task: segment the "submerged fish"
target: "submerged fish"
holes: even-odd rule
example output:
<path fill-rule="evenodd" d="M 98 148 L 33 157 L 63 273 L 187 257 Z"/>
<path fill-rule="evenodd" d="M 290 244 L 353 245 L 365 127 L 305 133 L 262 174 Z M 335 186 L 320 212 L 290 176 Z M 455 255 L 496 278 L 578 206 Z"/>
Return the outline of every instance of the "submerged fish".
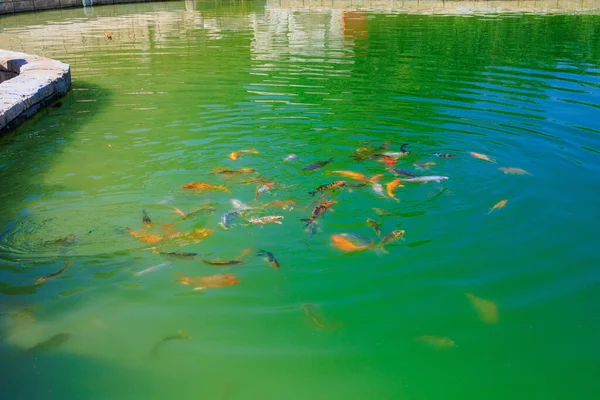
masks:
<path fill-rule="evenodd" d="M 373 244 L 371 243 L 361 245 L 353 243 L 358 239 L 354 236 L 346 234 L 340 234 L 338 235 L 332 235 L 332 240 L 334 245 L 339 249 L 343 251 L 349 252 L 360 251 L 368 249 L 373 247 Z"/>
<path fill-rule="evenodd" d="M 198 254 L 199 253 L 183 252 L 158 252 L 159 255 L 180 259 L 191 259 L 195 258 Z"/>
<path fill-rule="evenodd" d="M 418 170 L 425 171 L 430 169 L 428 168 L 437 164 L 434 162 L 420 162 L 422 163 L 416 163 L 412 165 Z"/>
<path fill-rule="evenodd" d="M 372 186 L 374 192 L 378 195 L 382 197 L 386 197 L 385 196 L 383 187 L 384 186 L 377 182 L 371 182 L 371 186 Z"/>
<path fill-rule="evenodd" d="M 240 211 L 234 210 L 226 213 L 221 216 L 220 220 L 220 224 L 224 229 L 228 229 L 232 227 L 232 223 L 233 219 L 238 217 L 241 218 L 240 213 Z"/>
<path fill-rule="evenodd" d="M 265 256 L 264 260 L 268 263 L 274 268 L 276 269 L 280 269 L 280 265 L 278 261 L 272 253 L 265 250 L 259 249 L 256 254 L 258 256 Z"/>
<path fill-rule="evenodd" d="M 189 241 L 193 243 L 197 243 L 214 233 L 214 229 L 199 228 L 187 233 L 179 233 L 171 238 L 187 241 Z"/>
<path fill-rule="evenodd" d="M 249 206 L 237 199 L 231 199 L 231 203 L 234 210 L 239 211 L 243 211 L 255 209 L 255 207 L 253 207 Z"/>
<path fill-rule="evenodd" d="M 508 168 L 502 167 L 498 169 L 502 171 L 506 174 L 526 175 L 531 175 L 531 174 L 523 169 L 519 168 Z"/>
<path fill-rule="evenodd" d="M 404 182 L 422 183 L 435 182 L 439 182 L 443 180 L 448 180 L 449 178 L 445 176 L 438 176 L 432 175 L 434 176 L 420 176 L 411 178 L 407 178 L 402 180 Z"/>
<path fill-rule="evenodd" d="M 388 196 L 393 199 L 397 201 L 400 201 L 394 195 L 393 191 L 398 187 L 403 187 L 403 186 L 400 179 L 396 179 L 387 184 L 387 188 L 386 186 Z"/>
<path fill-rule="evenodd" d="M 64 263 L 63 267 L 56 271 L 39 278 L 35 283 L 37 285 L 41 284 L 45 282 L 50 279 L 60 275 L 66 271 L 74 262 L 74 260 L 68 260 Z"/>
<path fill-rule="evenodd" d="M 142 210 L 142 221 L 145 226 L 148 227 L 152 226 L 152 222 L 147 213 L 146 210 Z"/>
<path fill-rule="evenodd" d="M 256 171 L 252 168 L 241 168 L 238 170 L 234 170 L 227 168 L 218 167 L 213 169 L 213 170 L 215 174 L 224 175 L 233 175 L 246 174 L 255 172 Z"/>
<path fill-rule="evenodd" d="M 281 220 L 285 218 L 282 216 L 265 216 L 263 217 L 255 218 L 251 218 L 248 222 L 253 225 L 263 225 L 272 223 L 281 224 L 282 224 Z"/>
<path fill-rule="evenodd" d="M 508 200 L 501 200 L 492 207 L 488 213 L 488 215 L 492 213 L 495 210 L 503 208 L 506 204 L 507 204 Z"/>
<path fill-rule="evenodd" d="M 470 152 L 469 154 L 474 157 L 478 159 L 490 162 L 496 162 L 496 161 L 491 159 L 491 158 L 484 154 L 474 152 Z"/>
<path fill-rule="evenodd" d="M 246 150 L 241 150 L 230 153 L 229 158 L 233 160 L 238 160 L 240 157 L 242 153 L 248 153 L 255 154 L 259 154 L 259 152 L 255 149 L 248 149 Z"/>
<path fill-rule="evenodd" d="M 328 159 L 330 160 L 321 161 L 311 164 L 303 168 L 302 169 L 302 170 L 307 171 L 319 169 L 330 163 L 334 161 L 334 159 L 332 158 Z"/>
<path fill-rule="evenodd" d="M 414 338 L 415 341 L 425 343 L 431 346 L 442 348 L 447 348 L 455 346 L 455 342 L 450 338 L 431 335 L 425 335 Z"/>
<path fill-rule="evenodd" d="M 140 276 L 147 273 L 155 271 L 171 264 L 169 262 L 165 262 L 145 269 L 138 272 L 133 275 L 138 276 Z"/>
<path fill-rule="evenodd" d="M 73 234 L 69 234 L 68 236 L 56 239 L 50 241 L 46 241 L 42 244 L 47 245 L 67 245 L 72 244 L 78 241 L 77 237 Z"/>
<path fill-rule="evenodd" d="M 158 349 L 160 345 L 168 341 L 175 340 L 187 340 L 191 339 L 191 336 L 186 334 L 181 331 L 180 330 L 177 334 L 173 335 L 166 336 L 159 340 L 153 347 L 150 353 L 153 357 L 157 357 L 158 355 Z"/>
<path fill-rule="evenodd" d="M 275 185 L 275 182 L 268 182 L 258 188 L 255 194 L 255 199 L 256 201 L 259 197 L 261 193 L 268 191 Z"/>
<path fill-rule="evenodd" d="M 382 246 L 386 244 L 388 244 L 399 239 L 403 239 L 403 236 L 405 232 L 404 230 L 394 230 L 382 238 L 379 245 Z"/>
<path fill-rule="evenodd" d="M 197 286 L 192 290 L 203 290 L 207 288 L 217 288 L 236 285 L 240 283 L 239 277 L 234 274 L 220 274 L 195 278 L 188 277 L 180 273 L 177 273 L 178 279 L 179 282 L 185 285 L 190 285 Z"/>
<path fill-rule="evenodd" d="M 401 175 L 409 177 L 417 177 L 417 175 L 409 171 L 397 168 L 388 168 L 387 170 L 391 172 L 395 175 Z"/>
<path fill-rule="evenodd" d="M 133 231 L 129 231 L 130 235 L 144 243 L 157 243 L 162 241 L 166 239 L 164 236 L 156 234 L 152 234 L 145 232 Z"/>
<path fill-rule="evenodd" d="M 112 36 L 108 31 L 104 31 L 104 33 L 105 37 L 109 40 L 112 40 Z"/>
<path fill-rule="evenodd" d="M 381 224 L 371 219 L 367 219 L 366 224 L 372 228 L 375 232 L 377 236 L 381 236 L 381 230 L 380 228 Z"/>
<path fill-rule="evenodd" d="M 319 306 L 309 303 L 307 303 L 302 305 L 306 315 L 310 322 L 313 326 L 319 329 L 335 329 L 339 328 L 342 324 L 337 321 L 331 322 L 327 320 Z"/>
<path fill-rule="evenodd" d="M 245 264 L 245 261 L 239 260 L 207 260 L 201 257 L 198 258 L 203 262 L 203 263 L 211 265 L 219 266 L 223 266 L 240 265 Z"/>
<path fill-rule="evenodd" d="M 209 183 L 203 182 L 193 182 L 185 184 L 180 187 L 184 189 L 203 190 L 219 190 L 227 192 L 229 192 L 229 189 L 222 185 L 214 185 Z"/>
<path fill-rule="evenodd" d="M 335 190 L 340 188 L 346 185 L 346 181 L 336 181 L 331 183 L 322 185 L 315 189 L 315 191 L 308 192 L 308 194 L 310 194 L 313 196 L 319 192 L 321 192 L 329 190 Z"/>
<path fill-rule="evenodd" d="M 283 161 L 288 162 L 290 162 L 295 160 L 299 157 L 295 154 L 291 154 L 287 156 L 283 159 Z"/>
<path fill-rule="evenodd" d="M 481 321 L 490 324 L 494 324 L 498 323 L 498 311 L 496 303 L 490 300 L 483 299 L 476 296 L 470 293 L 464 294 L 471 303 L 478 315 Z"/>
<path fill-rule="evenodd" d="M 284 210 L 291 210 L 293 209 L 292 205 L 296 205 L 296 201 L 289 199 L 291 200 L 284 200 L 286 201 L 279 200 L 275 200 L 268 203 L 263 207 L 270 208 L 280 208 Z"/>
<path fill-rule="evenodd" d="M 334 204 L 337 204 L 337 201 L 328 201 L 318 205 L 312 210 L 311 217 L 306 219 L 301 219 L 302 221 L 307 222 L 307 225 L 305 225 L 305 228 L 316 220 L 319 216 L 323 215 L 326 211 L 330 210 L 333 211 L 331 208 Z"/>
<path fill-rule="evenodd" d="M 24 353 L 30 355 L 36 354 L 38 353 L 56 349 L 68 340 L 72 335 L 68 333 L 59 333 L 44 341 L 39 343 L 32 347 L 25 350 Z"/>
<path fill-rule="evenodd" d="M 175 207 L 173 207 L 174 211 L 181 216 L 182 219 L 186 219 L 191 217 L 201 212 L 210 213 L 216 211 L 216 207 L 214 205 L 210 204 L 206 204 L 187 213 Z"/>
<path fill-rule="evenodd" d="M 442 158 L 450 158 L 454 157 L 454 154 L 444 153 L 433 153 L 433 155 Z"/>

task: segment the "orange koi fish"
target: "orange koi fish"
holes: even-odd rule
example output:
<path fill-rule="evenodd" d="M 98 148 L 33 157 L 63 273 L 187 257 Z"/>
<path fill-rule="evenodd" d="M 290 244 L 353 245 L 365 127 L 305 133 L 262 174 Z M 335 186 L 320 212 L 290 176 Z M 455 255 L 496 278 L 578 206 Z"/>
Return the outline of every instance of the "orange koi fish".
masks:
<path fill-rule="evenodd" d="M 503 208 L 506 204 L 507 204 L 508 200 L 501 200 L 492 207 L 489 212 L 488 215 L 492 213 L 495 210 Z"/>
<path fill-rule="evenodd" d="M 249 150 L 245 150 L 235 151 L 231 153 L 230 152 L 229 158 L 233 160 L 238 160 L 240 157 L 242 153 L 248 153 L 255 154 L 259 154 L 259 152 L 255 149 L 247 149 Z"/>
<path fill-rule="evenodd" d="M 352 179 L 365 182 L 376 182 L 379 178 L 383 176 L 383 174 L 379 174 L 374 176 L 371 178 L 366 177 L 364 174 L 359 173 L 351 171 L 345 171 L 338 170 L 334 171 L 331 171 L 328 173 L 333 174 L 338 174 L 349 178 Z"/>
<path fill-rule="evenodd" d="M 112 36 L 108 31 L 104 31 L 105 36 L 108 40 L 112 40 Z"/>
<path fill-rule="evenodd" d="M 201 182 L 193 182 L 185 184 L 180 187 L 184 189 L 206 190 L 221 190 L 229 193 L 229 189 L 222 185 L 214 185 L 209 183 Z"/>
<path fill-rule="evenodd" d="M 203 290 L 207 288 L 216 288 L 237 285 L 240 283 L 239 277 L 234 274 L 229 273 L 225 274 L 220 274 L 209 276 L 194 278 L 192 278 L 180 273 L 176 273 L 179 282 L 185 285 L 190 285 L 197 286 L 192 290 Z"/>
<path fill-rule="evenodd" d="M 130 235 L 144 243 L 157 243 L 162 241 L 165 240 L 165 239 L 166 238 L 161 235 L 150 234 L 146 232 L 142 232 L 130 231 L 129 233 Z"/>
<path fill-rule="evenodd" d="M 389 197 L 397 201 L 400 201 L 394 195 L 393 191 L 398 187 L 403 187 L 405 186 L 401 184 L 401 180 L 400 179 L 396 179 L 387 184 L 387 193 Z"/>
<path fill-rule="evenodd" d="M 372 243 L 364 245 L 358 245 L 354 243 L 342 234 L 338 235 L 332 235 L 332 240 L 334 245 L 339 249 L 343 251 L 349 252 L 360 251 L 368 249 L 373 247 Z"/>

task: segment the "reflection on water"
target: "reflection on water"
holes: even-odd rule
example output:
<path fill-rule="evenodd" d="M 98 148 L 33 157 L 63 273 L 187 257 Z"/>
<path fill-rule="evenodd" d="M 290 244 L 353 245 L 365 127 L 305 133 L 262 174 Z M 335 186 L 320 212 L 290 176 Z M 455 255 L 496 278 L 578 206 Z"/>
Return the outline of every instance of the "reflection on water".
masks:
<path fill-rule="evenodd" d="M 594 373 L 600 353 L 596 340 L 600 327 L 592 305 L 597 303 L 597 198 L 599 179 L 600 18 L 588 11 L 595 4 L 583 1 L 405 1 L 389 2 L 333 2 L 333 8 L 317 2 L 166 2 L 52 11 L 1 18 L 0 47 L 59 59 L 71 63 L 74 85 L 59 108 L 47 108 L 0 142 L 0 361 L 4 394 L 11 398 L 348 399 L 379 398 L 431 399 L 530 398 L 593 398 L 600 388 Z M 309 193 L 320 187 L 329 194 L 316 203 Z M 314 207 L 327 201 L 333 208 L 319 214 Z M 25 350 L 38 348 L 34 357 L 26 357 Z M 305 227 L 312 211 L 316 222 Z"/>

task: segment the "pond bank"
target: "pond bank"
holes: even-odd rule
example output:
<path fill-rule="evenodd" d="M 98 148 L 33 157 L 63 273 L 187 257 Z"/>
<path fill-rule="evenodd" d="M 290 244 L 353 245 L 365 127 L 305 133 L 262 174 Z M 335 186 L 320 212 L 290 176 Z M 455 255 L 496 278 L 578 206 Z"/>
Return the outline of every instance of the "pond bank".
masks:
<path fill-rule="evenodd" d="M 88 6 L 126 3 L 147 2 L 150 0 L 0 0 L 0 15 L 5 14 L 55 9 L 64 8 L 72 8 Z"/>
<path fill-rule="evenodd" d="M 69 90 L 71 83 L 70 66 L 58 61 L 34 55 L 4 50 L 0 50 L 0 133 L 13 127 L 32 115 L 44 106 L 65 94 Z"/>

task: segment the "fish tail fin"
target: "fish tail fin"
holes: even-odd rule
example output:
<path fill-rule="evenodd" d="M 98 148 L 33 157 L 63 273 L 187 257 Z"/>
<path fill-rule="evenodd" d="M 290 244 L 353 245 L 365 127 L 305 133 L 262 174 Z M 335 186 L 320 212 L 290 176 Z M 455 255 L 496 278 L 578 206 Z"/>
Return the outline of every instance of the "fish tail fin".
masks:
<path fill-rule="evenodd" d="M 377 174 L 375 175 L 369 179 L 369 181 L 370 183 L 374 183 L 378 181 L 383 175 L 384 174 Z"/>
<path fill-rule="evenodd" d="M 315 191 L 309 191 L 308 194 L 312 195 L 314 197 L 315 196 L 317 192 Z"/>
<path fill-rule="evenodd" d="M 219 188 L 219 189 L 225 192 L 229 193 L 231 191 L 228 188 L 223 185 L 216 186 Z"/>
<path fill-rule="evenodd" d="M 406 143 L 404 144 L 400 147 L 400 151 L 405 151 L 405 147 L 406 147 L 410 144 Z"/>
<path fill-rule="evenodd" d="M 377 255 L 380 256 L 383 254 L 389 254 L 389 252 L 380 244 L 375 246 L 374 245 L 374 250 Z"/>
<path fill-rule="evenodd" d="M 175 272 L 175 274 L 177 277 L 177 282 L 180 282 L 185 284 L 189 283 L 189 278 L 183 274 L 178 272 Z"/>

